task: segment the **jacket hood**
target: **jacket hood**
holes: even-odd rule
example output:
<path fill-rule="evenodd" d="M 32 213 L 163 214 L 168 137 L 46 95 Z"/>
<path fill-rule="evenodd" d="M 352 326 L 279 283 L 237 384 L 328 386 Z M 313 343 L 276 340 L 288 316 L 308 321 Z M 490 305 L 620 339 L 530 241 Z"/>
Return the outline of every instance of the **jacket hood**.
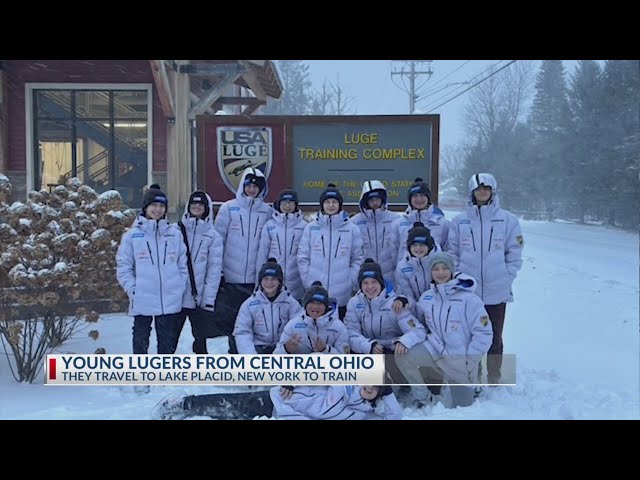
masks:
<path fill-rule="evenodd" d="M 205 192 L 201 190 L 195 190 L 190 196 L 190 198 L 197 194 L 203 195 L 206 199 L 208 207 L 207 216 L 202 220 L 205 221 L 213 222 L 213 202 L 211 197 Z M 188 220 L 186 219 L 192 218 L 189 212 L 189 202 L 184 206 L 183 220 Z"/>
<path fill-rule="evenodd" d="M 380 181 L 376 180 L 372 180 L 370 181 L 365 181 L 362 187 L 362 191 L 359 204 L 360 210 L 364 213 L 366 213 L 366 210 L 371 210 L 368 206 L 368 199 L 373 196 L 379 196 L 382 200 L 382 204 L 381 209 L 386 208 L 387 202 L 387 191 L 384 185 Z"/>
<path fill-rule="evenodd" d="M 443 285 L 446 292 L 450 294 L 457 292 L 467 292 L 472 294 L 476 291 L 477 283 L 473 277 L 463 273 L 455 273 L 453 279 Z M 438 288 L 440 288 L 440 285 L 433 284 Z"/>

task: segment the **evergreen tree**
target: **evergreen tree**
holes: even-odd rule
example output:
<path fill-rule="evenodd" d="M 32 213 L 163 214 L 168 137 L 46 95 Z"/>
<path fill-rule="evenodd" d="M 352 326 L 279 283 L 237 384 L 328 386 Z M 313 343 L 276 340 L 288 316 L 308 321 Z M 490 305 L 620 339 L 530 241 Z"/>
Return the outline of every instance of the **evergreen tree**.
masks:
<path fill-rule="evenodd" d="M 566 185 L 570 170 L 566 160 L 569 153 L 570 112 L 565 81 L 565 70 L 561 60 L 544 60 L 538 73 L 535 86 L 536 90 L 534 101 L 530 117 L 530 124 L 533 134 L 533 146 L 535 151 L 530 158 L 535 161 L 536 167 L 534 173 L 537 182 L 543 182 L 545 186 L 544 194 L 545 207 L 551 219 L 556 213 L 555 209 L 566 207 L 569 199 L 567 194 Z"/>
<path fill-rule="evenodd" d="M 638 60 L 608 60 L 605 65 L 603 79 L 603 95 L 602 140 L 604 147 L 603 160 L 605 164 L 603 170 L 606 177 L 609 193 L 608 198 L 609 207 L 608 223 L 618 225 L 630 228 L 638 228 L 638 214 L 640 210 L 639 181 L 640 122 L 638 116 L 638 101 L 640 97 L 640 73 Z"/>
<path fill-rule="evenodd" d="M 603 182 L 606 176 L 604 169 L 602 134 L 602 113 L 603 99 L 602 70 L 597 62 L 592 60 L 580 60 L 576 69 L 570 79 L 569 86 L 569 101 L 572 117 L 570 138 L 571 142 L 569 163 L 571 181 L 566 185 L 570 190 L 570 194 L 577 206 L 578 217 L 581 223 L 585 221 L 587 214 L 596 219 L 599 214 L 598 210 L 603 203 L 607 201 L 607 194 Z M 609 178 L 605 181 L 609 185 Z"/>

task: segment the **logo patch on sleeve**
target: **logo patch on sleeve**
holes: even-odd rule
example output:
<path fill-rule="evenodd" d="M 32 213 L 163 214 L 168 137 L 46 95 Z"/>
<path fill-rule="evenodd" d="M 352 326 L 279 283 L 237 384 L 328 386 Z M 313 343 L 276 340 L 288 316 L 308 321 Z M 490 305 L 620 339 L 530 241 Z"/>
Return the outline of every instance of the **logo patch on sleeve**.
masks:
<path fill-rule="evenodd" d="M 482 326 L 487 326 L 487 325 L 489 321 L 489 317 L 485 315 L 481 317 L 480 322 Z"/>
<path fill-rule="evenodd" d="M 413 319 L 411 319 L 408 321 L 408 325 L 412 328 L 415 328 L 416 326 L 416 325 Z"/>
<path fill-rule="evenodd" d="M 516 235 L 516 240 L 518 244 L 522 246 L 524 244 L 524 240 L 522 235 L 518 235 L 517 237 Z"/>

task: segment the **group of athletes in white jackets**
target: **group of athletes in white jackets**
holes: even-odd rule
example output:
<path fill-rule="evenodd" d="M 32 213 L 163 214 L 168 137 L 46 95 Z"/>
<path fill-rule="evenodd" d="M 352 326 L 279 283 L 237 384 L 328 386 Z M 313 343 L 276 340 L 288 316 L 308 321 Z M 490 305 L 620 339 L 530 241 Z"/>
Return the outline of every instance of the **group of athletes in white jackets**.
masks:
<path fill-rule="evenodd" d="M 425 383 L 451 383 L 451 406 L 470 405 L 474 397 L 474 388 L 455 384 L 478 384 L 480 359 L 487 353 L 488 382 L 499 383 L 502 354 L 502 331 L 506 303 L 512 301 L 511 286 L 522 263 L 523 239 L 517 217 L 499 207 L 496 178 L 486 173 L 475 174 L 469 181 L 469 200 L 465 210 L 450 222 L 432 201 L 428 185 L 418 177 L 408 191 L 406 212 L 399 214 L 387 209 L 387 191 L 379 180 L 364 182 L 360 202 L 360 212 L 351 218 L 344 210 L 341 192 L 331 184 L 320 195 L 318 213 L 307 223 L 298 207 L 297 193 L 291 189 L 282 190 L 271 207 L 264 200 L 268 188 L 262 171 L 248 167 L 243 173 L 235 198 L 222 204 L 214 222 L 212 198 L 203 191 L 193 192 L 177 227 L 166 223 L 166 195 L 157 187 L 146 192 L 140 217 L 123 237 L 118 254 L 118 279 L 131 299 L 129 312 L 134 318 L 134 353 L 147 353 L 151 322 L 155 320 L 159 353 L 174 353 L 185 318 L 189 317 L 194 338 L 193 353 L 206 353 L 206 337 L 228 335 L 230 353 L 393 353 L 397 367 L 411 387 L 411 401 L 418 406 L 430 402 L 439 389 L 424 387 Z M 283 400 L 289 409 L 302 387 L 290 388 L 273 389 L 270 398 L 275 414 L 283 417 Z M 330 394 L 349 406 L 361 390 L 332 389 Z M 313 387 L 321 398 L 311 404 L 326 407 L 328 387 Z M 301 417 L 326 418 L 318 410 L 311 414 L 306 406 Z M 387 389 L 379 388 L 372 404 L 381 396 L 395 398 Z"/>

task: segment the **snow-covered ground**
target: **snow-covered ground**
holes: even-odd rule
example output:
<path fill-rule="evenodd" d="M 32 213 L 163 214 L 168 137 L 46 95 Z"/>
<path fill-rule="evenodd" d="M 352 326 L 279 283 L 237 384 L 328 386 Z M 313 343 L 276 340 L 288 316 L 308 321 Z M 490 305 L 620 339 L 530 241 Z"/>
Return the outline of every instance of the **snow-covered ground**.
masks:
<path fill-rule="evenodd" d="M 408 419 L 640 419 L 639 252 L 639 235 L 596 226 L 584 226 L 567 223 L 522 221 L 525 243 L 523 268 L 514 286 L 515 303 L 508 305 L 504 337 L 506 353 L 515 353 L 517 357 L 517 386 L 487 389 L 474 405 L 466 408 L 446 409 L 440 404 L 418 410 L 406 408 L 403 416 Z M 42 376 L 37 384 L 17 384 L 10 375 L 5 355 L 0 353 L 0 419 L 148 419 L 155 404 L 169 393 L 181 387 L 153 387 L 148 395 L 139 396 L 129 387 L 44 387 Z M 82 333 L 62 346 L 58 352 L 92 353 L 98 345 L 105 347 L 108 353 L 130 353 L 132 319 L 122 315 L 104 315 L 99 323 L 100 339 L 95 342 Z M 177 353 L 190 353 L 191 336 L 187 325 L 183 333 Z M 209 341 L 209 353 L 226 353 L 226 339 L 213 339 Z M 224 388 L 194 386 L 182 389 L 189 393 L 221 392 Z M 240 391 L 244 387 L 226 387 L 226 391 Z M 447 218 L 452 218 L 453 212 L 447 212 Z"/>

